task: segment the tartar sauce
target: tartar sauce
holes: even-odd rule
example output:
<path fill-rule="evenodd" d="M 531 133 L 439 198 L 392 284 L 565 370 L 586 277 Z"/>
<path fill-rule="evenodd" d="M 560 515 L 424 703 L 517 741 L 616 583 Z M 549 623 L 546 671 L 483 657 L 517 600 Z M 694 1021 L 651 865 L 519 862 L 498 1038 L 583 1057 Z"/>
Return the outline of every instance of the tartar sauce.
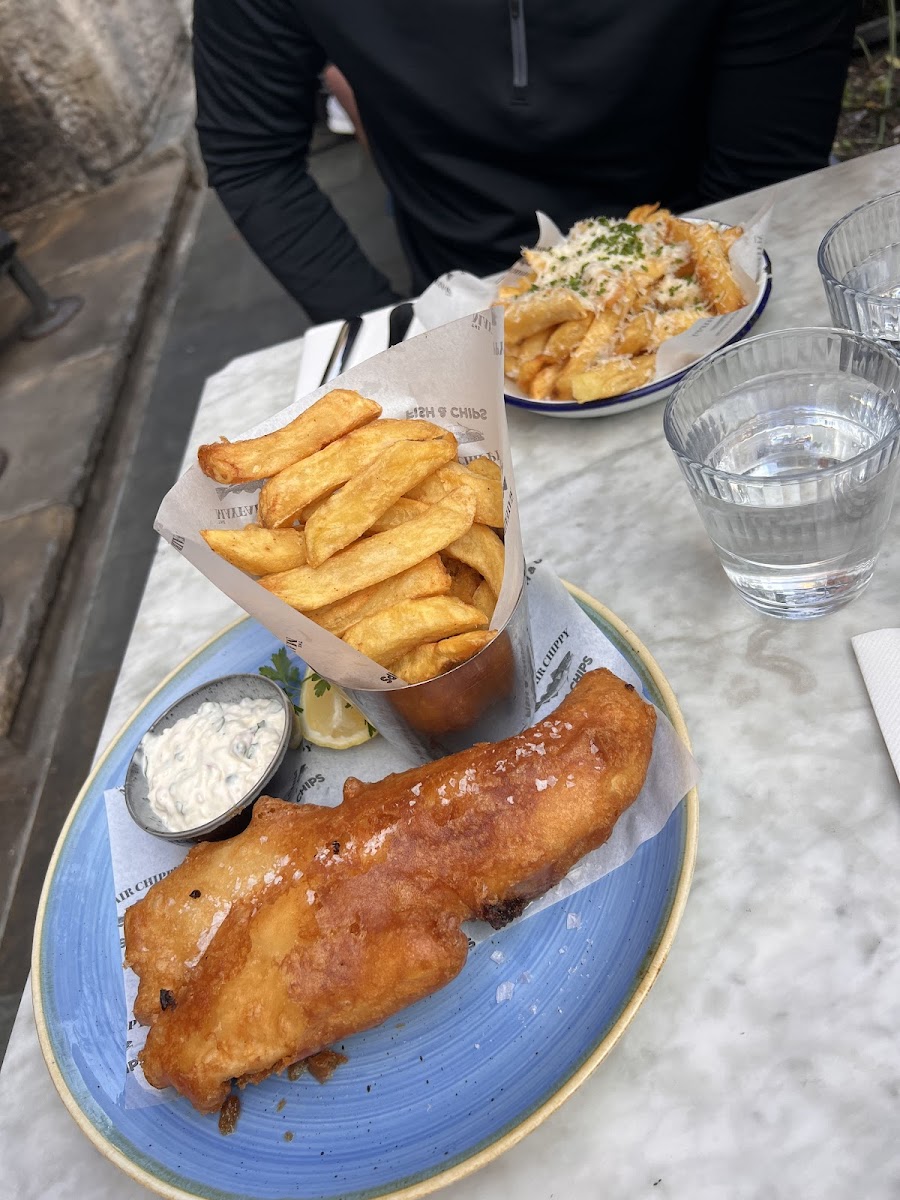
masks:
<path fill-rule="evenodd" d="M 238 702 L 226 703 L 206 701 L 190 716 L 181 719 L 158 735 L 147 734 L 142 741 L 145 774 L 149 785 L 149 802 L 152 809 L 171 831 L 182 831 L 194 828 L 218 817 L 249 791 L 262 777 L 272 762 L 285 728 L 285 710 L 277 700 L 245 697 Z"/>

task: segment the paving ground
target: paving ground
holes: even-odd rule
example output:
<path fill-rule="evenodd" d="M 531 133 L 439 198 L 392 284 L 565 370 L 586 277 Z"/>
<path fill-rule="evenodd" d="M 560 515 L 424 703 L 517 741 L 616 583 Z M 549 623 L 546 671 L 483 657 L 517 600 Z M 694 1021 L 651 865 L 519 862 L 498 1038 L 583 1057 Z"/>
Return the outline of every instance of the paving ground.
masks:
<path fill-rule="evenodd" d="M 89 767 L 155 546 L 152 520 L 160 499 L 174 480 L 205 378 L 236 356 L 299 335 L 307 325 L 306 317 L 240 241 L 214 196 L 193 190 L 183 161 L 176 159 L 93 197 L 63 207 L 21 229 L 23 256 L 52 293 L 81 292 L 89 303 L 69 327 L 44 342 L 25 344 L 13 335 L 25 310 L 10 284 L 0 286 L 0 445 L 9 456 L 0 480 L 0 598 L 0 814 L 7 825 L 0 861 L 0 1057 L 27 976 L 32 927 L 43 875 L 59 830 Z M 355 142 L 319 137 L 312 170 L 378 266 L 403 290 L 406 272 L 379 178 Z"/>

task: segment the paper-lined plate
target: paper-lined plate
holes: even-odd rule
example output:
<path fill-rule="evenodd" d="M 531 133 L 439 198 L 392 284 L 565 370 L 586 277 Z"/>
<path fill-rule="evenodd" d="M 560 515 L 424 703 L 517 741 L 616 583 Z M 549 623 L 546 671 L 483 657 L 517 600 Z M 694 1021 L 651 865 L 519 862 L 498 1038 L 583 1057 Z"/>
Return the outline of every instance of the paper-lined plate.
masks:
<path fill-rule="evenodd" d="M 725 346 L 746 336 L 764 309 L 771 291 L 771 264 L 763 249 L 772 205 L 765 206 L 747 222 L 729 251 L 730 264 L 743 296 L 744 306 L 732 312 L 702 319 L 682 333 L 665 340 L 659 345 L 656 363 L 658 375 L 651 383 L 614 396 L 583 402 L 547 399 L 536 400 L 524 395 L 512 378 L 505 381 L 506 399 L 510 404 L 549 416 L 579 418 L 610 415 L 661 401 L 692 366 Z M 433 283 L 416 301 L 417 317 L 430 329 L 462 313 L 486 308 L 493 302 L 500 284 L 515 284 L 529 267 L 522 259 L 502 276 L 481 279 L 463 272 L 451 272 Z M 538 233 L 535 250 L 546 250 L 562 243 L 564 234 L 546 214 L 537 212 Z M 685 217 L 686 223 L 709 225 L 720 230 L 731 228 L 717 221 Z"/>
<path fill-rule="evenodd" d="M 630 411 L 666 399 L 673 388 L 696 363 L 691 365 L 644 386 L 611 398 L 580 403 L 572 401 L 532 400 L 512 390 L 511 381 L 507 380 L 506 401 L 512 405 L 549 416 L 575 419 L 610 415 Z M 768 302 L 772 285 L 771 262 L 765 254 L 764 270 L 756 297 L 744 322 L 739 329 L 714 349 L 721 349 L 746 337 L 761 316 Z"/>
<path fill-rule="evenodd" d="M 597 1067 L 629 1023 L 664 963 L 686 902 L 696 850 L 698 803 L 695 789 L 676 808 L 665 827 L 621 867 L 569 899 L 479 944 L 455 982 L 377 1028 L 341 1044 L 349 1060 L 321 1087 L 307 1075 L 294 1082 L 274 1077 L 241 1093 L 242 1110 L 235 1134 L 223 1138 L 214 1118 L 199 1116 L 185 1100 L 139 1108 L 122 1108 L 124 1007 L 120 941 L 110 896 L 112 881 L 103 792 L 122 783 L 129 758 L 147 725 L 177 697 L 216 675 L 257 670 L 279 645 L 271 634 L 246 618 L 213 639 L 162 683 L 112 741 L 77 798 L 50 863 L 37 918 L 33 957 L 34 1011 L 41 1047 L 56 1088 L 80 1128 L 98 1149 L 132 1178 L 168 1198 L 219 1200 L 326 1200 L 421 1196 L 482 1166 L 510 1147 L 553 1112 Z M 649 654 L 618 618 L 572 587 L 578 603 L 635 668 L 649 697 L 666 712 L 682 738 L 687 734 L 673 694 Z"/>

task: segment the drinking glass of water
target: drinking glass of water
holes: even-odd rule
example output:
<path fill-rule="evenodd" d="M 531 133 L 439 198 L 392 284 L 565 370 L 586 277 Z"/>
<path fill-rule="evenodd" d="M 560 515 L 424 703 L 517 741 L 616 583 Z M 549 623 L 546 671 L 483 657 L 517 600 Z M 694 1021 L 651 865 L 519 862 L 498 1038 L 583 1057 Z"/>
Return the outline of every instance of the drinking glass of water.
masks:
<path fill-rule="evenodd" d="M 721 351 L 694 367 L 673 392 L 665 408 L 664 431 L 728 578 L 751 606 L 774 617 L 809 618 L 830 612 L 856 597 L 870 581 L 890 513 L 900 457 L 900 359 L 887 346 L 844 329 L 790 329 L 753 337 Z"/>
<path fill-rule="evenodd" d="M 900 191 L 867 202 L 833 224 L 821 242 L 818 253 L 818 262 L 832 318 L 835 324 L 874 337 L 900 344 Z"/>

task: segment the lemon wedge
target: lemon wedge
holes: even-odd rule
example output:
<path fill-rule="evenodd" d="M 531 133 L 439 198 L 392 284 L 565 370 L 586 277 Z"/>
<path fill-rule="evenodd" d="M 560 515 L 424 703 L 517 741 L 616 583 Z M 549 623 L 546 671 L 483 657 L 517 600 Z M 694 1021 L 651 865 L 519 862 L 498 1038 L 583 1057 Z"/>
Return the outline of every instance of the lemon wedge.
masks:
<path fill-rule="evenodd" d="M 328 749 L 343 750 L 363 744 L 378 734 L 359 710 L 354 707 L 339 687 L 324 680 L 315 672 L 309 671 L 305 677 L 301 688 L 300 703 L 301 712 L 299 717 L 304 737 L 311 743 Z"/>

